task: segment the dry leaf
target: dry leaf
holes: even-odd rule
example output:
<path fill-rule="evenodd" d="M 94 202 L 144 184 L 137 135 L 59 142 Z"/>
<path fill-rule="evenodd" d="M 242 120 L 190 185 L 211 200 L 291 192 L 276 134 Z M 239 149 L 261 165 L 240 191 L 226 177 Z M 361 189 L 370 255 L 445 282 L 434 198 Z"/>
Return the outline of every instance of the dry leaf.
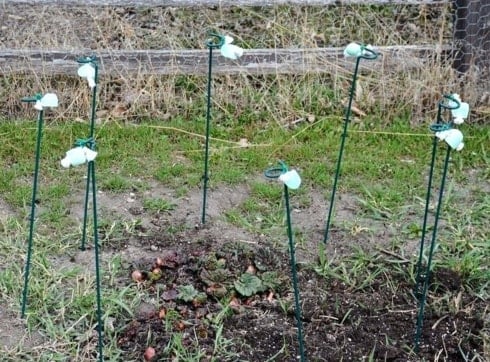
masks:
<path fill-rule="evenodd" d="M 240 146 L 241 147 L 249 147 L 250 144 L 249 144 L 247 139 L 245 138 L 241 138 L 238 143 Z"/>

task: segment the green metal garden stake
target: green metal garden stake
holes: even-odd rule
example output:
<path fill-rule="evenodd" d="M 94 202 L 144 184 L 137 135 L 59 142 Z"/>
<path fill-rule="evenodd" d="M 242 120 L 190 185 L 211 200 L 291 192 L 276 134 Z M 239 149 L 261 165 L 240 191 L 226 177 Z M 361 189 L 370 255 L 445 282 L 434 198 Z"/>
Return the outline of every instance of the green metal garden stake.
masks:
<path fill-rule="evenodd" d="M 86 149 L 83 154 L 87 162 L 87 176 L 86 189 L 84 203 L 84 213 L 82 237 L 81 250 L 85 250 L 86 234 L 88 215 L 88 207 L 90 188 L 92 193 L 93 223 L 93 230 L 95 257 L 96 289 L 96 302 L 97 308 L 96 312 L 97 318 L 98 346 L 99 361 L 103 362 L 103 327 L 102 314 L 101 285 L 99 255 L 98 223 L 97 220 L 97 195 L 95 171 L 95 153 L 96 146 L 94 138 L 95 134 L 96 98 L 97 93 L 98 67 L 97 61 L 95 57 L 86 57 L 78 60 L 78 64 L 82 64 L 78 71 L 78 75 L 87 79 L 88 84 L 92 91 L 91 117 L 89 138 L 85 140 L 77 140 L 75 145 L 80 149 Z M 70 159 L 68 153 L 65 159 Z"/>
<path fill-rule="evenodd" d="M 418 278 L 423 278 L 423 282 L 421 294 L 419 297 L 419 311 L 417 317 L 415 340 L 415 351 L 418 352 L 423 323 L 425 305 L 431 270 L 431 265 L 436 242 L 437 230 L 442 202 L 443 193 L 448 166 L 451 148 L 448 144 L 444 165 L 441 184 L 440 186 L 439 195 L 432 235 L 432 236 L 426 270 L 424 274 L 420 274 Z"/>
<path fill-rule="evenodd" d="M 276 167 L 266 170 L 265 174 L 266 178 L 275 179 L 279 178 L 284 184 L 284 194 L 287 224 L 287 231 L 289 243 L 290 259 L 290 264 L 292 275 L 293 286 L 295 302 L 295 315 L 297 323 L 297 328 L 298 330 L 297 335 L 301 361 L 306 361 L 301 311 L 301 307 L 295 256 L 295 245 L 293 237 L 292 227 L 289 202 L 289 188 L 296 189 L 300 186 L 301 182 L 300 176 L 298 174 L 295 170 L 289 171 L 285 163 L 280 160 L 280 167 Z"/>
<path fill-rule="evenodd" d="M 431 160 L 425 204 L 425 208 L 421 233 L 420 250 L 416 270 L 416 285 L 413 293 L 419 298 L 421 297 L 425 282 L 426 276 L 421 271 L 425 245 L 425 241 L 429 209 L 431 194 L 437 148 L 438 137 L 434 136 L 432 146 Z M 431 126 L 432 128 L 436 127 L 441 129 L 448 128 L 448 126 L 444 121 L 442 117 L 442 111 L 447 108 L 447 102 L 444 101 L 450 96 L 445 96 L 443 100 L 439 102 L 437 115 L 435 124 Z"/>
<path fill-rule="evenodd" d="M 202 177 L 203 181 L 203 199 L 202 212 L 201 223 L 204 224 L 206 220 L 207 187 L 209 178 L 208 166 L 209 158 L 209 135 L 210 131 L 211 109 L 211 101 L 212 63 L 213 49 L 218 49 L 221 45 L 221 38 L 217 35 L 212 38 L 206 41 L 206 45 L 209 49 L 208 68 L 207 91 L 206 123 L 205 138 L 205 146 L 204 169 L 204 173 Z"/>
<path fill-rule="evenodd" d="M 97 154 L 94 150 L 95 148 L 95 142 L 93 138 L 86 139 L 77 139 L 73 148 L 67 152 L 65 157 L 61 161 L 61 165 L 66 168 L 72 166 L 76 166 L 88 163 L 90 173 L 88 177 L 91 182 L 90 186 L 92 194 L 94 242 L 95 258 L 96 287 L 97 319 L 99 358 L 101 362 L 103 358 L 102 318 L 101 287 L 99 257 L 99 247 L 97 215 L 97 203 L 96 198 L 97 192 L 96 188 L 95 167 L 94 161 Z"/>
<path fill-rule="evenodd" d="M 443 109 L 456 110 L 461 106 L 461 102 L 453 96 L 445 95 L 442 101 L 439 102 L 436 123 L 430 126 L 431 130 L 435 132 L 433 143 L 431 161 L 423 222 L 420 249 L 416 270 L 416 284 L 414 289 L 414 293 L 419 303 L 419 311 L 417 317 L 415 339 L 415 351 L 418 353 L 423 323 L 424 313 L 428 288 L 430 280 L 431 268 L 432 261 L 435 248 L 438 224 L 442 203 L 443 194 L 448 167 L 451 149 L 461 150 L 463 146 L 463 137 L 460 131 L 452 128 L 452 124 L 444 122 L 442 115 Z M 427 224 L 436 156 L 438 138 L 446 140 L 447 148 L 440 188 L 432 234 L 432 238 L 429 250 L 429 253 L 425 270 L 422 266 L 424 251 L 425 238 L 427 230 Z"/>
<path fill-rule="evenodd" d="M 345 117 L 343 131 L 341 138 L 340 148 L 337 160 L 334 181 L 331 195 L 325 232 L 324 235 L 324 243 L 326 243 L 328 239 L 335 197 L 342 159 L 347 133 L 349 123 L 352 110 L 353 97 L 354 97 L 359 66 L 361 59 L 373 60 L 377 58 L 378 54 L 369 46 L 360 45 L 355 43 L 350 43 L 343 52 L 346 57 L 356 57 L 356 61 L 349 96 L 349 101 L 345 113 Z"/>
<path fill-rule="evenodd" d="M 99 258 L 99 249 L 98 230 L 97 213 L 96 188 L 95 167 L 93 159 L 92 161 L 89 161 L 89 165 L 92 164 L 92 167 L 88 167 L 91 173 L 92 189 L 93 218 L 94 238 L 95 261 L 96 281 L 96 293 L 97 315 L 98 348 L 99 356 L 99 361 L 103 362 L 103 329 L 102 312 L 101 289 L 100 267 Z"/>
<path fill-rule="evenodd" d="M 28 240 L 28 247 L 24 275 L 24 284 L 21 307 L 21 318 L 24 318 L 27 304 L 28 285 L 29 279 L 32 251 L 35 217 L 36 203 L 38 183 L 38 179 L 40 160 L 41 145 L 43 126 L 43 121 L 44 107 L 58 107 L 58 100 L 55 94 L 49 93 L 42 97 L 40 93 L 33 97 L 27 97 L 22 99 L 21 102 L 31 103 L 35 103 L 34 107 L 38 110 L 37 129 L 37 135 L 35 157 L 34 171 L 32 193 L 29 231 Z"/>
<path fill-rule="evenodd" d="M 90 128 L 90 134 L 89 138 L 94 139 L 96 109 L 97 84 L 98 78 L 98 66 L 96 58 L 94 56 L 90 57 L 84 57 L 77 60 L 78 63 L 83 65 L 78 70 L 78 75 L 88 80 L 88 84 L 92 91 L 91 113 Z M 82 238 L 80 248 L 81 250 L 85 250 L 88 215 L 89 192 L 91 184 L 91 179 L 93 163 L 88 161 L 87 170 L 86 189 L 84 201 L 84 212 L 82 234 Z M 95 142 L 90 144 L 92 150 L 95 150 Z"/>
<path fill-rule="evenodd" d="M 202 177 L 203 183 L 203 200 L 201 222 L 203 225 L 206 220 L 206 213 L 207 191 L 209 176 L 208 166 L 209 160 L 209 140 L 210 132 L 211 110 L 211 97 L 212 67 L 213 49 L 220 49 L 222 55 L 227 58 L 232 59 L 238 59 L 243 54 L 243 50 L 239 47 L 233 44 L 231 44 L 234 38 L 214 33 L 209 33 L 210 38 L 206 41 L 206 45 L 209 50 L 208 65 L 207 94 L 206 120 L 205 141 L 204 173 Z"/>

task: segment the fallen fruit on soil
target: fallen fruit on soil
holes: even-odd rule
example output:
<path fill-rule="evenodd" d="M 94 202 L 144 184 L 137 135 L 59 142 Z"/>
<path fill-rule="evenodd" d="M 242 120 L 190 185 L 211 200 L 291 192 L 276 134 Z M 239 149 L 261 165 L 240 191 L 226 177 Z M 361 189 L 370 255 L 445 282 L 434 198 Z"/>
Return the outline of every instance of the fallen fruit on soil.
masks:
<path fill-rule="evenodd" d="M 146 361 L 150 361 L 155 357 L 156 353 L 155 349 L 152 347 L 148 347 L 145 352 L 144 355 L 145 362 Z"/>
<path fill-rule="evenodd" d="M 158 314 L 160 319 L 164 319 L 166 315 L 166 310 L 165 308 L 161 308 L 159 312 L 159 314 Z"/>
<path fill-rule="evenodd" d="M 249 273 L 255 275 L 257 271 L 255 267 L 253 265 L 249 265 L 247 268 L 246 273 Z"/>
<path fill-rule="evenodd" d="M 165 262 L 164 261 L 161 257 L 157 257 L 156 260 L 156 266 L 160 267 L 164 266 Z"/>
<path fill-rule="evenodd" d="M 153 269 L 151 273 L 149 273 L 150 280 L 153 281 L 159 280 L 162 276 L 162 270 L 158 267 L 157 267 Z"/>
<path fill-rule="evenodd" d="M 143 281 L 143 274 L 138 270 L 134 270 L 131 275 L 133 281 L 139 283 Z"/>

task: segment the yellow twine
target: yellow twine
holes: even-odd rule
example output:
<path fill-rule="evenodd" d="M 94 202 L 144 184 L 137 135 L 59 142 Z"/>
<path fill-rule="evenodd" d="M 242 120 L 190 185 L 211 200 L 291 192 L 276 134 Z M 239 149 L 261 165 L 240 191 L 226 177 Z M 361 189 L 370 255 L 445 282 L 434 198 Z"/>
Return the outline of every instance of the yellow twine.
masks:
<path fill-rule="evenodd" d="M 373 131 L 353 130 L 348 131 L 354 133 L 376 134 L 389 135 L 402 136 L 423 137 L 432 137 L 435 135 L 429 133 L 425 134 L 409 133 L 398 132 L 378 131 Z M 468 139 L 474 138 L 473 136 L 464 137 Z"/>
<path fill-rule="evenodd" d="M 433 134 L 428 134 L 430 133 L 425 134 L 411 133 L 395 132 L 381 131 L 375 131 L 355 130 L 349 130 L 349 132 L 354 133 L 376 134 L 388 135 L 403 136 L 423 137 L 433 136 Z"/>

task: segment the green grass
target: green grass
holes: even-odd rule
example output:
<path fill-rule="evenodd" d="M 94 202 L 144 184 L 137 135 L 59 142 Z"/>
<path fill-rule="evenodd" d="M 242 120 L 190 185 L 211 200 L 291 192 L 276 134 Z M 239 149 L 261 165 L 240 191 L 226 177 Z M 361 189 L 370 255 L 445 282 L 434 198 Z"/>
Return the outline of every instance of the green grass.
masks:
<path fill-rule="evenodd" d="M 174 209 L 175 207 L 176 206 L 167 200 L 160 198 L 151 198 L 149 199 L 144 199 L 143 202 L 143 207 L 149 211 L 150 212 L 155 213 L 159 213 L 168 212 Z"/>

